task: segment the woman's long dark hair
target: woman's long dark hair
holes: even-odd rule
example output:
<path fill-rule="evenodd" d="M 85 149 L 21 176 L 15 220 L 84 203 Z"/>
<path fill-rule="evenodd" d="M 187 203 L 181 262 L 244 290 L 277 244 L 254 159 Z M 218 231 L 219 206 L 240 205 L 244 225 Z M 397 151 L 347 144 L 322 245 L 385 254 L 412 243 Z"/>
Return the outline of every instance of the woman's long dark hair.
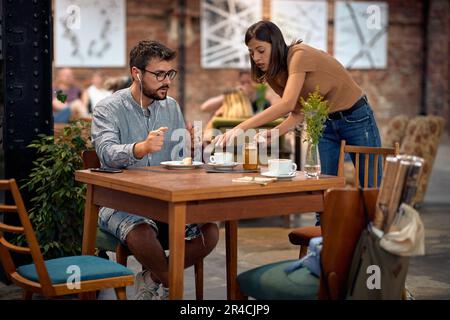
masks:
<path fill-rule="evenodd" d="M 287 71 L 287 57 L 290 46 L 286 45 L 282 32 L 275 24 L 267 20 L 262 20 L 250 26 L 247 30 L 245 36 L 245 42 L 246 46 L 253 38 L 260 41 L 264 41 L 270 43 L 272 47 L 270 60 L 267 72 L 265 73 L 257 67 L 251 58 L 251 69 L 252 79 L 257 82 L 263 82 L 268 79 L 272 79 L 280 73 Z M 303 42 L 300 40 L 292 42 L 291 46 Z"/>

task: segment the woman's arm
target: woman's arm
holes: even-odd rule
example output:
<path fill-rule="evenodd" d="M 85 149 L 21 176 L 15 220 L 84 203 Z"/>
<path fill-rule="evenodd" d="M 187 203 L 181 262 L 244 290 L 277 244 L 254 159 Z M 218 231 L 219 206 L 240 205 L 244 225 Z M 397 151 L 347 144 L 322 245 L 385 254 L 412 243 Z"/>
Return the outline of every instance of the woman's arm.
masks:
<path fill-rule="evenodd" d="M 286 120 L 285 120 L 279 125 L 274 128 L 274 130 L 277 129 L 279 130 L 279 134 L 280 136 L 285 134 L 295 128 L 295 126 L 303 122 L 304 118 L 304 113 L 299 111 L 295 111 L 291 112 L 291 113 Z"/>
<path fill-rule="evenodd" d="M 201 111 L 206 112 L 210 112 L 218 110 L 222 105 L 224 100 L 224 96 L 223 94 L 216 97 L 211 98 L 204 102 L 200 107 Z"/>
<path fill-rule="evenodd" d="M 291 112 L 287 119 L 285 120 L 279 125 L 272 129 L 267 131 L 262 131 L 258 133 L 255 137 L 255 141 L 266 142 L 271 139 L 272 135 L 281 136 L 294 129 L 296 125 L 303 122 L 304 118 L 304 114 L 300 110 L 296 110 Z"/>
<path fill-rule="evenodd" d="M 293 112 L 297 104 L 300 94 L 305 78 L 306 73 L 294 73 L 289 75 L 283 95 L 279 102 L 271 106 L 262 112 L 254 116 L 243 122 L 234 128 L 245 130 L 258 127 L 275 120 L 291 112 Z"/>

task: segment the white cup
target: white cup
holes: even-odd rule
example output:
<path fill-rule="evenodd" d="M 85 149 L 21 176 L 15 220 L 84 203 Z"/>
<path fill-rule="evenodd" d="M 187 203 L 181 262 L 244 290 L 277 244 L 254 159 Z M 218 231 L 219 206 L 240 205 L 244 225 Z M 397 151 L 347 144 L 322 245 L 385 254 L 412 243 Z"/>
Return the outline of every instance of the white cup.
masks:
<path fill-rule="evenodd" d="M 268 162 L 268 166 L 269 172 L 270 172 L 276 175 L 292 175 L 297 169 L 297 165 L 292 160 L 288 159 L 269 159 Z"/>
<path fill-rule="evenodd" d="M 212 154 L 210 157 L 210 161 L 211 163 L 220 164 L 225 164 L 232 163 L 233 161 L 234 156 L 233 153 L 229 152 L 215 152 L 213 156 Z"/>

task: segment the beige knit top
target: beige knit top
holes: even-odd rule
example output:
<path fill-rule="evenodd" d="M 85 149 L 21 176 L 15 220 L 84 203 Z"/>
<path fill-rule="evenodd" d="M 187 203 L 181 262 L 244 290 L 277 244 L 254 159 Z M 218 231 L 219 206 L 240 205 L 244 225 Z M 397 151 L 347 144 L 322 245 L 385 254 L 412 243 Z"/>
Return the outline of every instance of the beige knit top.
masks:
<path fill-rule="evenodd" d="M 305 80 L 299 98 L 302 97 L 306 100 L 309 93 L 313 92 L 318 85 L 320 92 L 329 103 L 330 108 L 329 112 L 331 113 L 348 109 L 354 105 L 363 94 L 363 90 L 358 86 L 344 66 L 340 63 L 332 56 L 324 51 L 316 49 L 303 43 L 292 46 L 289 50 L 287 60 L 288 68 L 288 72 L 284 72 L 273 79 L 267 79 L 268 83 L 279 96 L 283 95 L 286 84 L 288 78 L 288 74 L 300 73 L 302 72 L 306 73 Z M 300 107 L 299 102 L 296 106 Z"/>

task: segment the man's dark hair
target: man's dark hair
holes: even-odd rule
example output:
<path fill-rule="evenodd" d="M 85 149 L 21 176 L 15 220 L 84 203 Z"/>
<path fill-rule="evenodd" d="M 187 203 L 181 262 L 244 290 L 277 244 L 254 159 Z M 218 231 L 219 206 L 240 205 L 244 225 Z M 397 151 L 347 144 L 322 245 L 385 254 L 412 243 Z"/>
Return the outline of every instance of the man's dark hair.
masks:
<path fill-rule="evenodd" d="M 287 71 L 287 57 L 290 46 L 286 45 L 284 38 L 280 29 L 273 23 L 271 21 L 263 20 L 251 25 L 247 30 L 245 36 L 245 44 L 247 45 L 253 38 L 257 40 L 267 42 L 271 44 L 271 55 L 269 63 L 269 68 L 266 73 L 262 71 L 257 67 L 251 58 L 251 67 L 252 79 L 257 82 L 263 82 L 267 79 L 272 79 L 280 73 L 286 71 Z M 303 42 L 300 40 L 292 42 L 291 46 Z"/>
<path fill-rule="evenodd" d="M 160 60 L 169 61 L 173 60 L 176 56 L 176 52 L 170 49 L 161 43 L 156 41 L 144 40 L 138 43 L 130 52 L 130 59 L 129 63 L 130 71 L 133 66 L 137 68 L 142 70 L 146 67 L 150 60 L 155 58 Z"/>

